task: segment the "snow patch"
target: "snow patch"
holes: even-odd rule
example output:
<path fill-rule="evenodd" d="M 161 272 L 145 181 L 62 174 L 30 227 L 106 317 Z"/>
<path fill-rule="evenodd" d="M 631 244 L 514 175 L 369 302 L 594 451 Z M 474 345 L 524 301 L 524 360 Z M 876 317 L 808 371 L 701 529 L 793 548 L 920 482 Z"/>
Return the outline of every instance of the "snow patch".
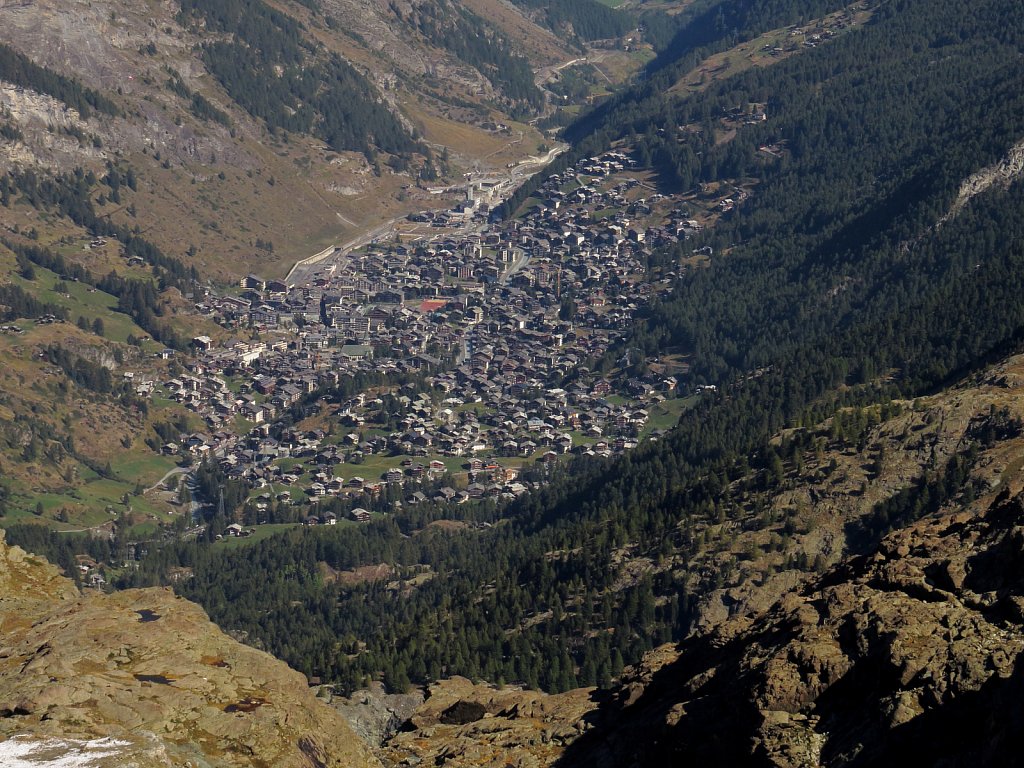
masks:
<path fill-rule="evenodd" d="M 130 742 L 107 738 L 88 740 L 56 739 L 39 739 L 23 736 L 16 736 L 8 740 L 0 743 L 0 766 L 7 768 L 100 768 L 102 760 L 123 757 L 124 749 L 131 746 Z"/>

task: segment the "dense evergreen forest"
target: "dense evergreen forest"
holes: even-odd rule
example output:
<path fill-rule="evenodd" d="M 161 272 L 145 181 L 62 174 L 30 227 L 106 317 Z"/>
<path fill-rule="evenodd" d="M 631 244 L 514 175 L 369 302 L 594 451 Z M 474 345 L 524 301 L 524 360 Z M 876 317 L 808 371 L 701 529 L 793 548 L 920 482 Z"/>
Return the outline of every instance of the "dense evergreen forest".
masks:
<path fill-rule="evenodd" d="M 516 0 L 516 4 L 531 12 L 540 14 L 544 23 L 553 30 L 561 35 L 568 35 L 579 41 L 586 42 L 620 37 L 634 28 L 633 20 L 628 14 L 603 4 L 595 0 Z"/>
<path fill-rule="evenodd" d="M 375 149 L 401 156 L 427 151 L 424 145 L 409 134 L 368 80 L 340 56 L 317 50 L 304 36 L 299 22 L 259 0 L 183 0 L 179 17 L 183 24 L 200 23 L 221 38 L 202 46 L 202 59 L 230 96 L 250 114 L 264 121 L 271 132 L 282 130 L 317 135 L 335 149 L 363 152 L 371 159 Z M 193 108 L 209 111 L 193 102 Z"/>
<path fill-rule="evenodd" d="M 510 103 L 513 112 L 524 117 L 543 106 L 543 95 L 534 83 L 533 72 L 527 59 L 513 53 L 507 40 L 478 16 L 463 8 L 454 5 L 438 6 L 427 4 L 414 8 L 407 18 L 398 4 L 392 4 L 392 10 L 401 18 L 406 18 L 433 44 L 448 51 L 483 74 Z"/>
<path fill-rule="evenodd" d="M 702 536 L 710 521 L 731 520 L 746 527 L 766 524 L 746 500 L 772 493 L 786 480 L 780 466 L 794 460 L 819 436 L 812 427 L 846 407 L 828 439 L 854 448 L 872 420 L 901 407 L 890 401 L 928 392 L 1024 342 L 1024 186 L 993 187 L 945 219 L 964 177 L 998 160 L 1024 133 L 1024 7 L 1009 0 L 892 0 L 878 9 L 871 24 L 824 46 L 719 83 L 692 100 L 669 100 L 644 84 L 576 128 L 579 153 L 627 137 L 672 187 L 709 182 L 750 183 L 751 197 L 702 236 L 656 256 L 665 267 L 706 244 L 714 250 L 710 265 L 683 272 L 671 297 L 652 308 L 626 343 L 653 353 L 675 350 L 691 362 L 690 386 L 710 382 L 719 388 L 682 416 L 678 428 L 615 461 L 582 459 L 554 471 L 545 486 L 501 508 L 485 503 L 448 509 L 426 503 L 362 526 L 298 530 L 232 551 L 195 542 L 153 547 L 123 585 L 166 583 L 171 567 L 190 567 L 195 577 L 174 585 L 225 627 L 241 631 L 298 669 L 351 688 L 377 676 L 394 689 L 453 673 L 562 691 L 577 684 L 605 684 L 652 645 L 685 635 L 694 615 L 693 575 L 703 589 L 728 585 L 732 566 L 698 574 L 669 570 L 629 579 L 619 556 L 624 548 L 655 561 L 670 554 L 694 561 L 716 544 Z M 970 497 L 971 449 L 878 507 L 854 538 L 867 542 L 959 495 Z M 828 4 L 790 4 L 779 1 L 716 6 L 728 20 L 733 7 L 749 10 L 734 23 L 777 25 L 795 6 L 818 14 Z M 768 120 L 723 140 L 722 113 L 752 103 L 766 104 Z M 333 573 L 379 562 L 393 566 L 387 581 L 343 584 Z M 995 415 L 974 438 L 980 446 L 1008 426 Z M 768 442 L 782 427 L 793 430 L 780 446 Z M 776 156 L 759 151 L 770 144 L 783 148 Z M 461 526 L 432 526 L 441 517 Z M 651 80 L 669 77 L 665 66 Z"/>

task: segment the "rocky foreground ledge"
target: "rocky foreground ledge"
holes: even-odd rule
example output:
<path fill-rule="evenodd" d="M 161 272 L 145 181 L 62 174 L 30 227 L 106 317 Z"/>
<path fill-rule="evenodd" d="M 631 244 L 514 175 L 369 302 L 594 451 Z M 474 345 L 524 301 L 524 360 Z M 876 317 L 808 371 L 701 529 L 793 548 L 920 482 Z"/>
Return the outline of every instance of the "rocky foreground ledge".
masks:
<path fill-rule="evenodd" d="M 716 630 L 652 652 L 609 693 L 583 689 L 554 696 L 509 687 L 500 689 L 458 678 L 436 682 L 421 704 L 406 696 L 382 702 L 373 717 L 398 730 L 373 755 L 338 712 L 311 694 L 302 676 L 262 652 L 240 645 L 213 626 L 200 608 L 160 588 L 108 594 L 80 594 L 54 567 L 0 541 L 0 737 L 0 760 L 34 745 L 40 754 L 84 753 L 80 766 L 228 766 L 307 767 L 390 765 L 623 767 L 657 765 L 816 767 L 1017 765 L 1024 761 L 1024 496 L 1004 493 L 993 502 L 962 512 L 932 516 L 886 537 L 873 553 L 848 559 L 755 617 L 728 621 Z"/>
<path fill-rule="evenodd" d="M 164 589 L 130 590 L 111 594 L 81 593 L 53 565 L 4 543 L 0 535 L 0 737 L 7 739 L 1 754 L 30 755 L 30 765 L 47 765 L 47 759 L 81 753 L 80 765 L 149 768 L 153 766 L 316 768 L 380 766 L 340 715 L 313 695 L 303 676 L 267 654 L 242 645 L 223 634 L 197 606 Z"/>

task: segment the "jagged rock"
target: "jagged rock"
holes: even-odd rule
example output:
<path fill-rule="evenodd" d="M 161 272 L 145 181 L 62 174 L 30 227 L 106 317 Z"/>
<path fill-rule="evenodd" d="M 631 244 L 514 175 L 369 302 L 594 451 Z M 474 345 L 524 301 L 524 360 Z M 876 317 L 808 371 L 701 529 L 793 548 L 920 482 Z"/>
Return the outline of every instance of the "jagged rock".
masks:
<path fill-rule="evenodd" d="M 424 701 L 424 692 L 418 688 L 403 694 L 387 694 L 380 682 L 375 682 L 370 688 L 358 691 L 348 698 L 336 697 L 330 702 L 345 718 L 354 731 L 369 745 L 377 747 L 398 731 Z"/>
<path fill-rule="evenodd" d="M 386 764 L 397 765 L 429 764 L 451 766 L 516 766 L 520 768 L 535 768 L 552 765 L 568 744 L 573 742 L 587 727 L 585 717 L 595 706 L 592 689 L 580 689 L 557 695 L 549 695 L 512 686 L 499 689 L 485 684 L 475 684 L 461 676 L 431 684 L 426 699 L 409 720 L 404 728 L 386 743 L 380 754 Z"/>
<path fill-rule="evenodd" d="M 848 560 L 802 590 L 786 595 L 773 609 L 754 621 L 727 623 L 711 634 L 692 637 L 676 649 L 658 651 L 672 658 L 655 671 L 638 669 L 628 674 L 613 698 L 592 715 L 597 726 L 569 746 L 558 766 L 702 765 L 752 765 L 800 768 L 815 766 L 968 765 L 1007 765 L 1020 763 L 1024 738 L 1024 630 L 1021 623 L 1024 588 L 1024 500 L 1004 494 L 982 515 L 966 512 L 930 518 L 888 536 L 874 553 Z"/>
<path fill-rule="evenodd" d="M 478 702 L 472 701 L 458 701 L 442 712 L 439 719 L 441 723 L 448 725 L 463 725 L 475 722 L 483 718 L 486 713 L 486 708 Z"/>
<path fill-rule="evenodd" d="M 0 535 L 0 738 L 18 737 L 15 746 L 71 745 L 66 749 L 84 749 L 98 739 L 112 739 L 103 749 L 113 750 L 109 764 L 123 766 L 185 765 L 320 768 L 379 764 L 338 713 L 311 693 L 303 676 L 264 653 L 236 643 L 217 629 L 199 607 L 164 589 L 129 590 L 112 594 L 81 594 L 49 564 L 4 543 Z"/>

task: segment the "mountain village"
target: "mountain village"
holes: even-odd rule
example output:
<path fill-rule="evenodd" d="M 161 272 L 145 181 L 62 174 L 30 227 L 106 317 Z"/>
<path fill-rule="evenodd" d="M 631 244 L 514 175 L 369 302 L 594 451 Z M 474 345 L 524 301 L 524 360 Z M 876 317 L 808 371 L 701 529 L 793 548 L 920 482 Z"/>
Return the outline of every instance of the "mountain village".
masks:
<path fill-rule="evenodd" d="M 171 361 L 178 374 L 162 382 L 137 381 L 136 392 L 174 399 L 202 417 L 207 429 L 164 444 L 163 451 L 194 461 L 218 461 L 227 475 L 253 486 L 256 516 L 272 502 L 290 504 L 325 496 L 376 497 L 387 484 L 407 487 L 406 504 L 429 498 L 416 488 L 425 479 L 448 479 L 431 494 L 436 502 L 519 495 L 529 489 L 519 478 L 523 467 L 548 464 L 571 452 L 611 456 L 657 436 L 677 419 L 682 401 L 675 375 L 686 366 L 649 365 L 627 351 L 612 375 L 593 369 L 653 299 L 669 290 L 674 271 L 649 280 L 648 258 L 653 249 L 684 240 L 702 229 L 681 207 L 656 214 L 660 198 L 630 172 L 630 159 L 611 151 L 546 180 L 524 218 L 486 225 L 487 205 L 472 199 L 447 212 L 415 214 L 410 219 L 442 223 L 447 232 L 406 242 L 377 243 L 323 264 L 314 278 L 299 286 L 247 275 L 239 295 L 204 295 L 196 308 L 240 337 L 218 345 L 205 336 L 194 339 L 195 355 Z M 341 429 L 274 428 L 295 403 L 316 401 L 331 409 Z M 401 386 L 372 385 L 342 398 L 338 386 L 359 376 L 366 382 L 403 381 Z M 464 222 L 466 233 L 450 229 Z"/>

